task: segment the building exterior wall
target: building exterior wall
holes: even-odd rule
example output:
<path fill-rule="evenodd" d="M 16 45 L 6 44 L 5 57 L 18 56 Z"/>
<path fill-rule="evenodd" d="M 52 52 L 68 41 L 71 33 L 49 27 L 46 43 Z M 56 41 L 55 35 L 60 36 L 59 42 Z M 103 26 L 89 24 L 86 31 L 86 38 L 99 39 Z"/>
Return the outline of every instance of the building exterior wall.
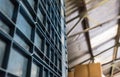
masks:
<path fill-rule="evenodd" d="M 66 39 L 65 25 L 64 12 L 64 0 L 0 0 L 0 77 L 66 77 L 67 75 L 67 58 Z"/>

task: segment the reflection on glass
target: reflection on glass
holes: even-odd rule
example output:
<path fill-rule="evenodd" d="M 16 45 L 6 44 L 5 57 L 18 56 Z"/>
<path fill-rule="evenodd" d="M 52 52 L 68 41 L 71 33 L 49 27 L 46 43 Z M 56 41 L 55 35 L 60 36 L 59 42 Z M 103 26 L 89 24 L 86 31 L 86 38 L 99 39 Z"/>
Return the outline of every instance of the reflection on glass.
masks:
<path fill-rule="evenodd" d="M 16 51 L 18 50 L 12 48 L 9 59 L 8 66 L 8 72 L 9 72 L 15 75 L 22 77 L 26 77 L 27 68 L 27 64 L 28 60 L 20 54 Z"/>

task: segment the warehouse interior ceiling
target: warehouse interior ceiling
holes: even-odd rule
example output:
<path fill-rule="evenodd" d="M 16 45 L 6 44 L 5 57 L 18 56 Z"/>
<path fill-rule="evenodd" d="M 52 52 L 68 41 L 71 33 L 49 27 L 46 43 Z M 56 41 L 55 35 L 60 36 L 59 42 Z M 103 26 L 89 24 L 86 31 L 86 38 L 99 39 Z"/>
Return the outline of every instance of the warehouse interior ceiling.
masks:
<path fill-rule="evenodd" d="M 68 59 L 69 69 L 71 69 L 75 66 L 79 64 L 87 64 L 91 62 L 100 62 L 102 66 L 103 74 L 107 77 L 116 77 L 120 76 L 120 0 L 67 0 L 65 1 L 66 5 L 66 19 L 67 37 L 67 43 L 68 55 Z"/>

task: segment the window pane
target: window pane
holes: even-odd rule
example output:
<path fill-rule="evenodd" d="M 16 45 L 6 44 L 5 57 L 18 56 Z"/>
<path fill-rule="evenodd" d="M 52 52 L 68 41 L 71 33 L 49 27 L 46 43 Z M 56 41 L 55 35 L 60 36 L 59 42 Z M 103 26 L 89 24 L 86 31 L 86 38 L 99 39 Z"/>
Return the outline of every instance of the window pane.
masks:
<path fill-rule="evenodd" d="M 44 76 L 42 77 L 48 77 L 48 70 L 45 69 L 44 72 Z"/>
<path fill-rule="evenodd" d="M 45 54 L 48 58 L 49 56 L 49 44 L 46 44 L 45 47 L 44 52 L 45 50 Z"/>
<path fill-rule="evenodd" d="M 0 68 L 3 60 L 3 58 L 4 54 L 6 45 L 5 42 L 4 43 L 1 39 L 0 42 Z"/>
<path fill-rule="evenodd" d="M 32 68 L 31 73 L 31 77 L 39 77 L 39 67 L 33 63 L 32 64 Z"/>
<path fill-rule="evenodd" d="M 50 73 L 50 77 L 53 77 L 53 75 L 54 74 Z"/>
<path fill-rule="evenodd" d="M 2 30 L 4 32 L 9 34 L 10 30 L 8 26 L 6 26 L 0 19 L 0 30 Z"/>
<path fill-rule="evenodd" d="M 27 68 L 27 64 L 28 60 L 20 54 L 16 51 L 18 50 L 12 48 L 10 55 L 9 61 L 8 64 L 8 72 L 9 72 L 15 75 L 22 77 L 26 77 Z"/>
<path fill-rule="evenodd" d="M 57 67 L 57 56 L 56 53 L 54 59 L 55 57 L 54 61 L 55 59 L 55 64 Z"/>
<path fill-rule="evenodd" d="M 37 15 L 41 22 L 43 23 L 44 17 L 40 9 L 38 9 L 38 11 Z"/>
<path fill-rule="evenodd" d="M 12 18 L 12 16 L 14 8 L 13 4 L 9 1 L 11 0 L 0 0 L 0 11 L 2 11 L 2 13 L 3 13 L 9 17 Z M 7 6 L 6 7 L 6 5 L 7 5 Z"/>
<path fill-rule="evenodd" d="M 19 77 L 12 74 L 8 74 L 7 77 Z"/>
<path fill-rule="evenodd" d="M 18 43 L 22 46 L 22 47 L 28 51 L 29 51 L 30 48 L 29 45 L 26 44 L 21 37 L 16 34 L 15 33 L 14 40 Z"/>
<path fill-rule="evenodd" d="M 36 32 L 35 37 L 35 45 L 40 49 L 41 49 L 42 39 Z"/>
<path fill-rule="evenodd" d="M 59 58 L 58 63 L 58 67 L 60 71 L 61 69 L 61 64 L 62 66 L 61 61 Z"/>
<path fill-rule="evenodd" d="M 31 27 L 25 19 L 19 12 L 18 15 L 18 16 L 16 24 L 19 30 L 21 31 L 30 39 L 31 34 L 31 30 L 32 28 Z"/>
<path fill-rule="evenodd" d="M 50 53 L 51 59 L 51 61 L 54 62 L 54 50 L 52 48 Z"/>
<path fill-rule="evenodd" d="M 37 0 L 28 0 L 29 3 L 32 7 L 34 10 L 35 1 Z"/>

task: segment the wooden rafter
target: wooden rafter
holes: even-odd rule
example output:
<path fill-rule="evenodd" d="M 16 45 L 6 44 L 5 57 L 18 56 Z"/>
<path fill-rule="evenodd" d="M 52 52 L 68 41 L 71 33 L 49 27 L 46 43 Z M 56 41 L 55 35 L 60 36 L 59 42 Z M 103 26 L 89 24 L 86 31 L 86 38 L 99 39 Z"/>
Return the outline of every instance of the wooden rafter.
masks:
<path fill-rule="evenodd" d="M 118 45 L 120 37 L 120 20 L 118 20 L 118 27 L 117 34 L 115 39 L 115 43 L 118 44 L 114 47 L 113 58 L 113 65 L 114 63 L 114 62 L 117 57 L 118 48 L 119 46 Z M 113 66 L 111 67 L 110 76 L 113 77 L 114 69 L 116 67 Z"/>

